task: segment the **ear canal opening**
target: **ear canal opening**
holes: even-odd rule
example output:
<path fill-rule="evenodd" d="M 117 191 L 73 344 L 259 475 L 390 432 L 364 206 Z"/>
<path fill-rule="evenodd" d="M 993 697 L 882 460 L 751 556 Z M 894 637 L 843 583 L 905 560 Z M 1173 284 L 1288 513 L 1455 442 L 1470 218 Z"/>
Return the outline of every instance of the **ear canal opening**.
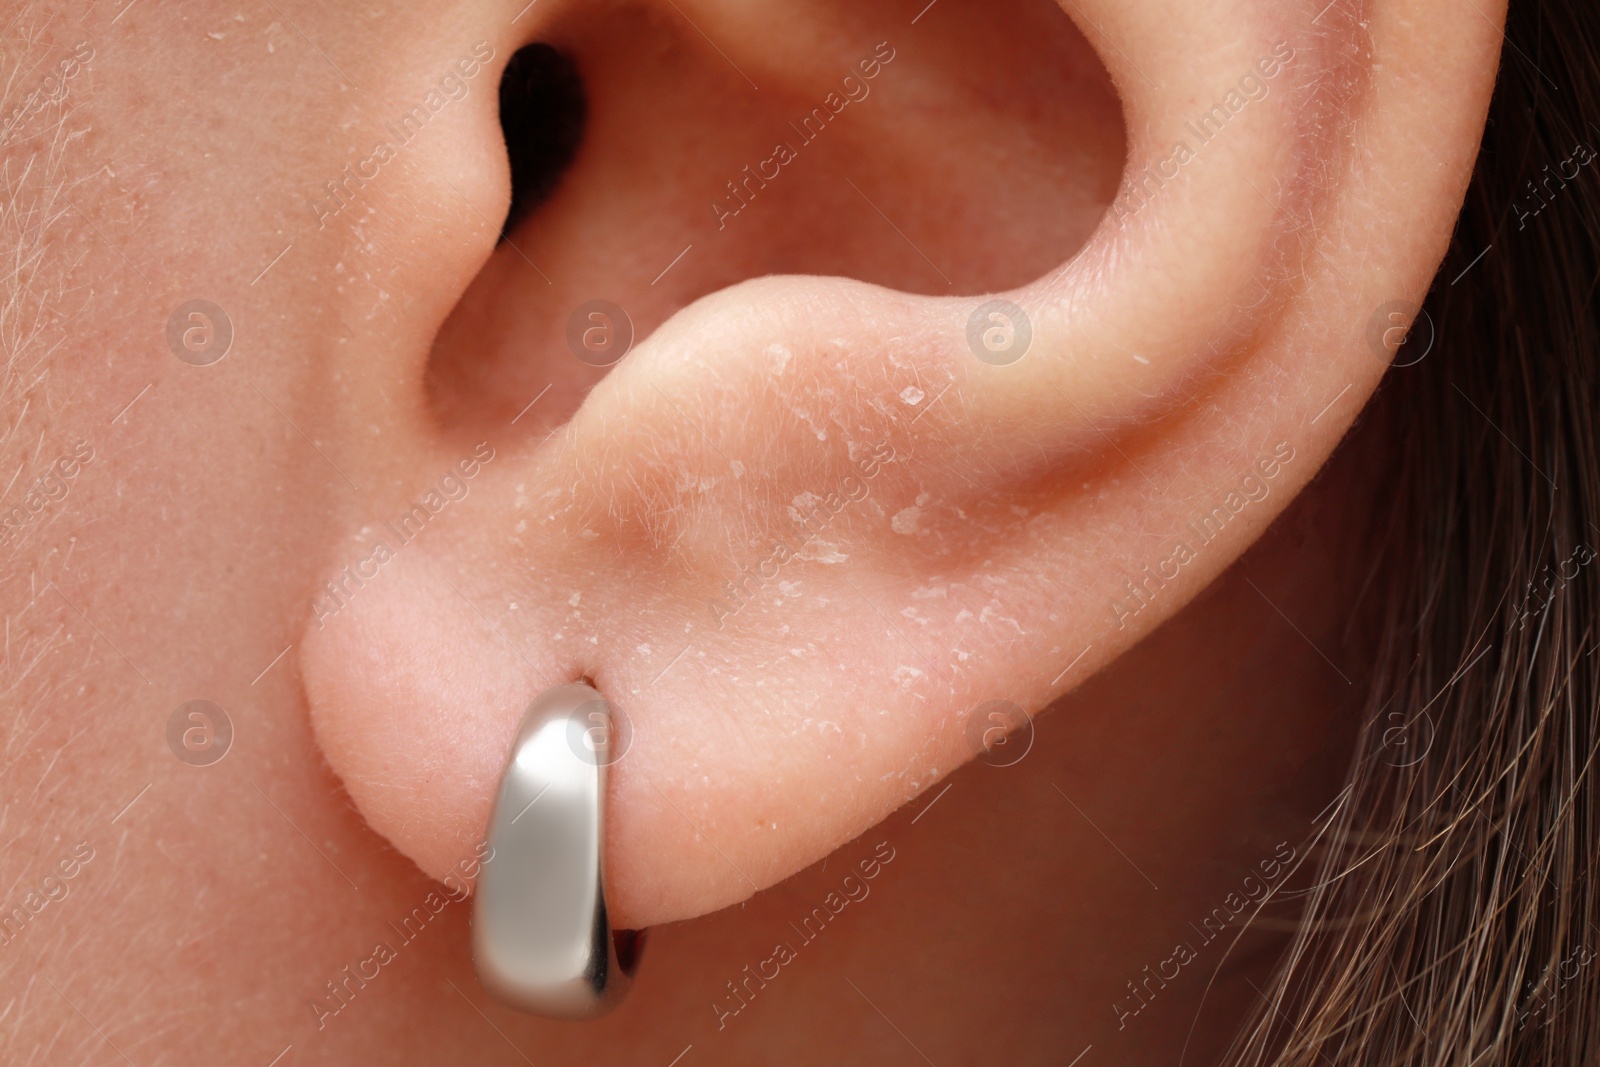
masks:
<path fill-rule="evenodd" d="M 547 43 L 532 43 L 518 50 L 509 60 L 499 86 L 499 117 L 507 151 L 511 182 L 510 204 L 502 229 L 501 241 L 553 192 L 573 162 L 583 138 L 588 113 L 583 83 L 574 61 Z"/>
<path fill-rule="evenodd" d="M 767 83 L 758 93 L 723 59 L 701 61 L 704 39 L 680 21 L 655 19 L 639 6 L 592 5 L 553 15 L 540 40 L 512 52 L 498 88 L 499 119 L 509 170 L 509 198 L 500 240 L 434 337 L 424 383 L 430 412 L 442 431 L 470 447 L 486 424 L 505 427 L 521 441 L 541 440 L 572 416 L 598 381 L 684 306 L 749 279 L 783 276 L 848 278 L 904 293 L 945 297 L 989 295 L 1038 280 L 1084 246 L 1107 213 L 1128 155 L 1121 101 L 1099 56 L 1056 0 L 993 0 L 993 7 L 919 25 L 917 37 L 905 37 L 885 11 L 837 22 L 826 8 L 797 10 L 761 33 L 815 33 L 829 45 L 784 55 L 758 34 L 740 53 Z"/>

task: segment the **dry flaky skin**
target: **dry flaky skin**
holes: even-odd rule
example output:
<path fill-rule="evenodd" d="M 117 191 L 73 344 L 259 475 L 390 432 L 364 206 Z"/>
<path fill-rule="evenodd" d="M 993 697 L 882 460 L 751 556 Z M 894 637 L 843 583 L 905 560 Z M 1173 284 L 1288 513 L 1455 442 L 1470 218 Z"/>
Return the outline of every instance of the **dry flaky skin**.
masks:
<path fill-rule="evenodd" d="M 1376 307 L 1420 297 L 1445 250 L 1477 144 L 1500 40 L 1492 7 L 1463 20 L 1454 1 L 1002 4 L 469 3 L 454 5 L 6 8 L 3 25 L 4 509 L 5 660 L 0 909 L 21 915 L 0 944 L 0 1040 L 5 1062 L 643 1062 L 881 1062 L 1169 1061 L 1213 1058 L 1256 999 L 1282 938 L 1253 928 L 1237 946 L 1199 929 L 1314 827 L 1343 770 L 1364 680 L 1364 645 L 1345 636 L 1366 565 L 1358 548 L 1381 448 L 1356 447 L 1263 536 L 1348 430 L 1385 367 L 1366 336 Z M 614 922 L 659 928 L 628 1006 L 583 1030 L 513 1016 L 487 1001 L 471 979 L 463 912 L 496 771 L 530 695 L 587 675 L 635 730 L 611 787 Z M 589 94 L 587 137 L 562 184 L 502 243 L 508 187 L 493 88 L 509 55 L 533 39 L 571 51 Z M 570 309 L 598 298 L 626 307 L 642 343 L 604 378 L 565 347 Z M 972 709 L 999 699 L 1028 714 L 1056 705 L 1015 767 L 972 766 Z M 968 319 L 998 289 L 1030 318 L 1029 354 L 1001 367 L 969 347 Z M 727 186 L 818 105 L 836 118 L 730 217 Z M 1173 148 L 1220 105 L 1231 117 L 1180 166 Z M 232 726 L 226 758 L 206 764 L 218 706 Z M 1183 977 L 1150 982 L 1196 930 Z M 221 315 L 233 332 L 225 358 L 203 359 Z"/>

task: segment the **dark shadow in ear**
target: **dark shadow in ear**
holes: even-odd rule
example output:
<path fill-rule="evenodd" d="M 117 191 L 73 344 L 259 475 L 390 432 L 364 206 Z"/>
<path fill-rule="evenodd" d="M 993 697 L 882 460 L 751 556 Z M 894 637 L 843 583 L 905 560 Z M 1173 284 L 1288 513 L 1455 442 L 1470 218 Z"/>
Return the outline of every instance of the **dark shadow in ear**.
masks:
<path fill-rule="evenodd" d="M 547 44 L 535 43 L 521 48 L 510 58 L 499 87 L 499 114 L 510 165 L 511 191 L 510 205 L 502 230 L 501 240 L 553 191 L 572 162 L 583 137 L 586 115 L 586 101 L 579 72 L 571 60 Z"/>
<path fill-rule="evenodd" d="M 617 955 L 619 966 L 624 973 L 630 976 L 635 974 L 647 938 L 648 930 L 615 930 L 612 935 Z"/>

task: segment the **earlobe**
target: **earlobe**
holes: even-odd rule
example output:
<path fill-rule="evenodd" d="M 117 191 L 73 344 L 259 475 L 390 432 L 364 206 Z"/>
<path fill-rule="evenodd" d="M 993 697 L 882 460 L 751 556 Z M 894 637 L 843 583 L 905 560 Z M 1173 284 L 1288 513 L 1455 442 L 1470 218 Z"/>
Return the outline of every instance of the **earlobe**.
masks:
<path fill-rule="evenodd" d="M 930 298 L 839 278 L 771 277 L 727 287 L 684 308 L 635 348 L 548 441 L 494 438 L 468 493 L 444 506 L 340 610 L 308 627 L 301 654 L 319 742 L 370 823 L 437 878 L 456 872 L 481 839 L 503 754 L 529 701 L 546 687 L 590 677 L 632 729 L 632 746 L 611 772 L 613 923 L 632 928 L 703 913 L 778 881 L 862 832 L 967 758 L 965 712 L 1000 697 L 1035 713 L 1161 624 L 1239 556 L 1321 464 L 1385 369 L 1363 339 L 1369 307 L 1422 292 L 1446 245 L 1488 99 L 1497 37 L 1454 19 L 1428 46 L 1456 81 L 1424 84 L 1398 76 L 1416 48 L 1394 27 L 1429 4 L 1385 3 L 1365 13 L 1370 41 L 1352 10 L 1161 9 L 1107 2 L 1083 3 L 1085 29 L 1121 89 L 1132 135 L 1119 203 L 1078 258 L 1000 297 Z M 413 421 L 403 491 L 420 495 L 463 458 L 461 443 Z M 400 498 L 391 493 L 357 521 L 340 553 L 362 552 Z M 1030 337 L 1020 359 L 996 359 L 983 331 L 1008 325 Z M 1418 151 L 1446 164 L 1417 174 Z M 893 101 L 882 85 L 863 108 Z M 981 317 L 1004 300 L 1003 324 Z"/>

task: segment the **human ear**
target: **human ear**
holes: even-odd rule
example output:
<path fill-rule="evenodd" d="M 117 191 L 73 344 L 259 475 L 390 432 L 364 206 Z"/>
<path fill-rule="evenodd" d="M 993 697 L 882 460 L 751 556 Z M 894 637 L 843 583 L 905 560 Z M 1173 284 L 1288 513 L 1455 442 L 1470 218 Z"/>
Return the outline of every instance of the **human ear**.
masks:
<path fill-rule="evenodd" d="M 586 143 L 566 184 L 495 252 L 510 192 L 489 121 L 453 152 L 421 153 L 405 176 L 424 193 L 451 178 L 498 196 L 446 237 L 432 214 L 414 221 L 412 252 L 387 284 L 434 295 L 395 315 L 386 355 L 337 367 L 336 449 L 385 476 L 354 495 L 300 649 L 319 744 L 370 824 L 437 878 L 452 870 L 481 837 L 504 755 L 530 698 L 553 685 L 588 677 L 632 730 L 628 751 L 612 769 L 608 853 L 613 924 L 636 928 L 729 905 L 830 853 L 971 757 L 970 709 L 1001 698 L 1035 714 L 1156 628 L 1237 559 L 1326 459 L 1379 381 L 1394 350 L 1385 309 L 1419 302 L 1446 248 L 1483 125 L 1499 42 L 1495 19 L 1464 18 L 1435 0 L 1197 5 L 1084 0 L 1063 6 L 1098 52 L 1122 101 L 1128 148 L 1121 189 L 1082 249 L 998 294 L 906 274 L 928 296 L 838 277 L 778 275 L 722 286 L 761 254 L 675 230 L 681 187 L 706 180 L 691 156 L 661 183 L 609 169 L 637 147 Z M 482 321 L 525 322 L 503 311 L 594 267 L 593 249 L 654 240 L 635 224 L 661 215 L 655 226 L 704 256 L 674 267 L 707 291 L 642 339 L 547 435 L 508 415 L 533 394 L 505 359 L 462 369 L 471 323 L 437 296 L 442 275 Z M 947 200 L 921 194 L 943 174 L 866 143 L 848 175 L 857 190 L 894 190 L 897 222 L 962 262 L 984 262 L 986 234 L 949 225 Z M 725 94 L 758 77 L 762 102 L 804 95 L 765 33 L 794 33 L 797 19 L 707 3 L 684 6 L 726 53 Z M 906 27 L 859 112 L 888 128 L 914 114 L 917 95 L 891 78 L 914 58 L 919 27 Z M 584 10 L 561 8 L 493 43 L 499 59 L 542 33 L 570 41 L 581 70 L 605 65 Z M 596 294 L 576 291 L 523 338 L 530 364 L 556 368 L 567 309 Z M 426 494 L 482 439 L 492 450 L 465 499 L 431 508 Z M 714 125 L 723 96 L 707 93 L 682 136 Z M 875 40 L 819 47 L 844 72 Z M 981 192 L 994 171 L 974 144 L 965 180 Z M 802 220 L 826 244 L 856 240 L 821 218 Z M 517 265 L 533 248 L 544 280 Z M 605 269 L 649 273 L 620 255 Z M 861 275 L 883 270 L 864 249 Z"/>

